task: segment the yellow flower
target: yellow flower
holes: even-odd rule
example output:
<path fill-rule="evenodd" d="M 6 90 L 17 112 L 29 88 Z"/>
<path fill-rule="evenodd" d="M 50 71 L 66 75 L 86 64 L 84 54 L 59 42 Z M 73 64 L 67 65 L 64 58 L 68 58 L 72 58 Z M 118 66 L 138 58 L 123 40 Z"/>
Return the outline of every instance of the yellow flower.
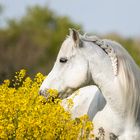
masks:
<path fill-rule="evenodd" d="M 57 90 L 53 89 L 49 89 L 48 91 L 51 97 L 55 97 L 54 98 L 58 96 L 58 94 Z"/>
<path fill-rule="evenodd" d="M 12 81 L 6 80 L 0 86 L 0 139 L 13 139 L 22 140 L 35 139 L 40 140 L 40 139 L 44 140 L 48 139 L 49 140 L 57 139 L 64 140 L 69 140 L 76 139 L 79 137 L 83 139 L 90 137 L 90 132 L 93 128 L 91 123 L 86 116 L 73 120 L 71 118 L 71 114 L 65 111 L 61 104 L 60 105 L 61 100 L 57 98 L 58 94 L 57 90 L 49 89 L 49 93 L 53 100 L 46 101 L 46 99 L 38 94 L 39 87 L 44 79 L 44 76 L 40 73 L 37 74 L 33 80 L 29 77 L 26 76 L 26 70 L 22 70 L 17 72 L 15 77 Z M 74 101 L 69 100 L 71 107 Z M 13 87 L 10 87 L 11 84 L 13 84 Z"/>
<path fill-rule="evenodd" d="M 69 110 L 70 109 L 73 107 L 74 103 L 72 99 L 68 99 L 67 102 Z"/>

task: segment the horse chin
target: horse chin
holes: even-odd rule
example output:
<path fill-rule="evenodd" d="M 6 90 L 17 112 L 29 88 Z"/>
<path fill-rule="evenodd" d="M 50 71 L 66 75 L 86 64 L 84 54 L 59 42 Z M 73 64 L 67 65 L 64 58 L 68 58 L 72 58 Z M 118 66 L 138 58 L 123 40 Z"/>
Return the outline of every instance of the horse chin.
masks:
<path fill-rule="evenodd" d="M 59 97 L 60 99 L 64 99 L 72 95 L 72 93 L 73 93 L 77 90 L 71 89 L 67 89 L 67 90 L 63 92 L 59 92 L 58 98 Z"/>
<path fill-rule="evenodd" d="M 62 100 L 70 96 L 67 94 L 59 94 L 58 98 L 62 99 Z"/>

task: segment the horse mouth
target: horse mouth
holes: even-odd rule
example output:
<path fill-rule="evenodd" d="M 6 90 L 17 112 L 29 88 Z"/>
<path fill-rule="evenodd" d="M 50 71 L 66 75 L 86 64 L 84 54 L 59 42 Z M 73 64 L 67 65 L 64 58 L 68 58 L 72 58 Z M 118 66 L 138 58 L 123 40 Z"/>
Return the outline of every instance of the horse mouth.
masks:
<path fill-rule="evenodd" d="M 58 98 L 62 99 L 62 100 L 69 97 L 81 88 L 82 87 L 79 87 L 75 88 L 68 88 L 64 91 L 58 92 Z"/>
<path fill-rule="evenodd" d="M 39 95 L 44 96 L 45 99 L 47 100 L 52 97 L 53 98 L 59 98 L 63 100 L 64 99 L 70 96 L 76 91 L 78 90 L 73 88 L 72 88 L 68 88 L 64 91 L 59 91 L 57 95 L 54 96 L 50 95 L 49 90 L 49 89 L 44 90 L 40 90 L 39 93 Z"/>
<path fill-rule="evenodd" d="M 58 98 L 63 99 L 64 99 L 68 97 L 72 94 L 72 92 L 66 93 L 60 92 L 58 96 Z"/>

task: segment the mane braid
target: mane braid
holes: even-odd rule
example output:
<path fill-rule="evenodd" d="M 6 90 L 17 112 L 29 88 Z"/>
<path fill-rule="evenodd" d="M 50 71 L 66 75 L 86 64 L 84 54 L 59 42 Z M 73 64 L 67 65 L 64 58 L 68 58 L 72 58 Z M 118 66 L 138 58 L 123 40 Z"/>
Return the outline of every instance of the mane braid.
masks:
<path fill-rule="evenodd" d="M 107 44 L 108 43 L 100 39 L 96 36 L 88 36 L 87 34 L 83 34 L 85 35 L 82 37 L 82 40 L 87 41 L 93 42 L 94 43 L 100 47 L 100 49 L 101 47 L 103 51 L 110 57 L 112 65 L 114 75 L 117 76 L 118 70 L 118 61 L 115 51 L 112 47 L 111 45 Z"/>

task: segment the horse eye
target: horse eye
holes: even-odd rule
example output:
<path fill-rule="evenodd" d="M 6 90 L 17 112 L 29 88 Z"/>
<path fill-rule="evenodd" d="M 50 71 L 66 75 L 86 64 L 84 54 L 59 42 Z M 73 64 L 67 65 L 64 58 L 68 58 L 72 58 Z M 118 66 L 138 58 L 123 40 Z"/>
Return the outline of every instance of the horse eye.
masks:
<path fill-rule="evenodd" d="M 59 62 L 60 61 L 62 63 L 66 63 L 68 59 L 66 58 L 60 58 Z"/>

